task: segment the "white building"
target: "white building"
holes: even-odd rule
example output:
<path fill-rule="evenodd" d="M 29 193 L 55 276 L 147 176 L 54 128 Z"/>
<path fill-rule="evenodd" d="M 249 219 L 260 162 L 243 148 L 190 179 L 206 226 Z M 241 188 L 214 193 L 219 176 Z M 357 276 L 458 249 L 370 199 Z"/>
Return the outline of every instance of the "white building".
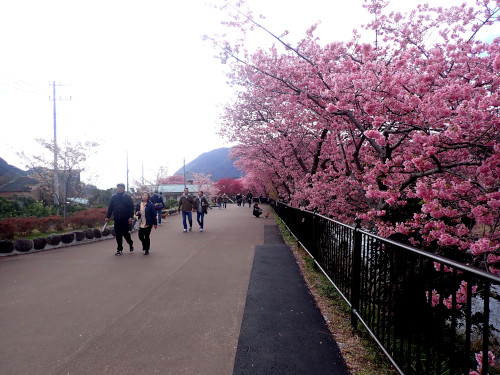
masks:
<path fill-rule="evenodd" d="M 159 185 L 158 192 L 161 192 L 165 200 L 174 199 L 179 200 L 184 193 L 184 184 L 169 184 L 167 185 Z M 188 189 L 190 194 L 197 197 L 198 191 L 198 187 L 192 184 L 187 184 L 186 186 Z"/>

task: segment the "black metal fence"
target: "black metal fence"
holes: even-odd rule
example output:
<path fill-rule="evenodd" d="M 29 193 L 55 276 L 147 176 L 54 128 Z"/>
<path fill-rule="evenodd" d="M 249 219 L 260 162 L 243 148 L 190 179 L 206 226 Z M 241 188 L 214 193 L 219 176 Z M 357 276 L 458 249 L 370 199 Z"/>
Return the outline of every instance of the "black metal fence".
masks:
<path fill-rule="evenodd" d="M 492 355 L 499 355 L 500 303 L 500 277 L 418 249 L 365 232 L 359 226 L 355 228 L 309 211 L 297 209 L 281 203 L 273 203 L 276 213 L 350 306 L 352 323 L 356 327 L 359 321 L 367 330 L 400 374 L 469 374 L 470 370 L 482 374 L 500 374 Z"/>

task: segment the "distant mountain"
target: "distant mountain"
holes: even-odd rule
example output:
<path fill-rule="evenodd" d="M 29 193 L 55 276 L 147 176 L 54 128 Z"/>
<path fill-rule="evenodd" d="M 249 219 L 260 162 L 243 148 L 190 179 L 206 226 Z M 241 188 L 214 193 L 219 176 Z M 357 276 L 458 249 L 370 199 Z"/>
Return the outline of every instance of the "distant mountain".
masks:
<path fill-rule="evenodd" d="M 242 176 L 242 172 L 234 166 L 233 161 L 229 157 L 229 148 L 219 148 L 202 154 L 192 161 L 185 165 L 187 178 L 192 178 L 193 173 L 211 174 L 213 180 L 218 180 L 224 178 L 239 178 Z M 183 167 L 174 173 L 174 175 L 184 175 L 184 169 Z"/>
<path fill-rule="evenodd" d="M 0 176 L 2 176 L 6 174 L 13 174 L 21 176 L 25 176 L 29 173 L 26 171 L 24 171 L 16 167 L 10 165 L 2 158 L 0 158 Z"/>
<path fill-rule="evenodd" d="M 0 158 L 0 184 L 3 184 L 19 177 L 24 177 L 28 175 L 28 172 L 8 164 L 3 158 Z"/>

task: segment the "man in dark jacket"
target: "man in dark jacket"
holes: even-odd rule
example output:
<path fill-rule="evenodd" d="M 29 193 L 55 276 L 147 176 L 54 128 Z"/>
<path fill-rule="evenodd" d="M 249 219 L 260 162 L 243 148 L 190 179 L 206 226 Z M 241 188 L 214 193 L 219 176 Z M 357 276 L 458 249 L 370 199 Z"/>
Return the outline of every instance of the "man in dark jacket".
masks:
<path fill-rule="evenodd" d="M 126 241 L 129 244 L 131 253 L 134 249 L 132 240 L 129 231 L 132 223 L 134 212 L 134 206 L 131 197 L 125 193 L 125 186 L 122 182 L 117 185 L 117 193 L 113 195 L 110 201 L 105 221 L 107 223 L 112 214 L 114 218 L 114 227 L 117 244 L 117 250 L 115 255 L 122 255 L 123 248 L 122 243 L 124 237 Z"/>
<path fill-rule="evenodd" d="M 184 226 L 183 232 L 187 232 L 187 229 L 186 216 L 188 220 L 190 227 L 189 226 L 189 231 L 193 230 L 192 229 L 192 215 L 191 211 L 193 210 L 194 204 L 194 199 L 189 193 L 189 192 L 188 188 L 184 188 L 184 195 L 180 198 L 179 202 L 178 211 L 180 213 L 182 208 L 182 212 L 183 228 Z"/>

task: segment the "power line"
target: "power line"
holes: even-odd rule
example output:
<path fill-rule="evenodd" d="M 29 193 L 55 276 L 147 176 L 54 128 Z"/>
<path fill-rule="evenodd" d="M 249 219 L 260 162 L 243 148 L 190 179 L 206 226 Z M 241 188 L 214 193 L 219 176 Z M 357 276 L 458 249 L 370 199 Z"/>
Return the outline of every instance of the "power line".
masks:
<path fill-rule="evenodd" d="M 6 87 L 12 88 L 17 90 L 25 92 L 30 93 L 41 96 L 46 96 L 47 94 L 40 91 L 35 91 L 20 87 L 16 86 L 14 86 L 1 82 L 0 81 L 0 85 Z"/>
<path fill-rule="evenodd" d="M 0 73 L 0 75 L 4 77 L 0 83 L 1 86 L 7 87 L 24 92 L 31 93 L 37 95 L 46 96 L 48 91 L 41 88 L 35 84 L 28 82 L 24 80 L 20 80 L 8 75 L 4 74 L 5 73 Z"/>

